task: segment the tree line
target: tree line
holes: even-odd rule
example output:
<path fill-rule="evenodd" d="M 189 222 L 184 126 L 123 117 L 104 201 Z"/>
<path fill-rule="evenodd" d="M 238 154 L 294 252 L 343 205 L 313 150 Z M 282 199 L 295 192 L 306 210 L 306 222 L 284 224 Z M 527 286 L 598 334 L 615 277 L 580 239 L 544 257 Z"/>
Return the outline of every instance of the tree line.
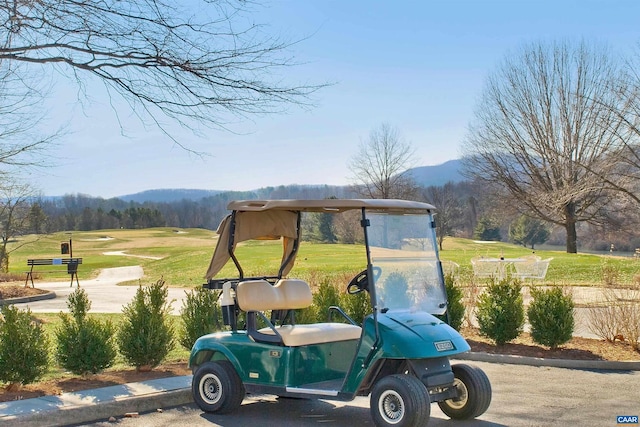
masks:
<path fill-rule="evenodd" d="M 20 247 L 20 237 L 29 234 L 46 234 L 64 231 L 89 231 L 111 229 L 132 229 L 156 227 L 199 228 L 214 230 L 228 213 L 226 207 L 230 200 L 288 198 L 295 199 L 359 197 L 357 188 L 350 186 L 310 186 L 293 185 L 266 188 L 243 192 L 224 192 L 197 200 L 184 200 L 172 202 L 129 202 L 116 198 L 106 199 L 77 194 L 54 198 L 15 196 L 0 200 L 0 223 L 1 231 L 0 254 L 3 260 L 2 271 L 8 271 L 8 254 Z M 437 235 L 440 247 L 447 236 L 509 242 L 533 249 L 541 243 L 563 244 L 564 230 L 560 227 L 552 227 L 542 221 L 523 215 L 516 209 L 496 205 L 491 193 L 482 190 L 482 184 L 467 181 L 447 183 L 441 186 L 421 186 L 414 183 L 416 190 L 409 199 L 430 203 L 436 207 Z M 350 220 L 344 215 L 359 215 L 356 211 L 339 215 L 307 214 L 303 220 L 304 236 L 309 239 L 329 243 L 362 243 L 362 231 L 355 221 Z M 633 252 L 640 244 L 640 235 L 618 228 L 613 224 L 603 228 L 584 224 L 578 228 L 582 250 L 611 250 Z"/>
<path fill-rule="evenodd" d="M 106 229 L 129 229 L 158 227 L 201 228 L 215 230 L 228 211 L 226 207 L 231 200 L 252 199 L 349 197 L 354 194 L 347 188 L 332 186 L 293 186 L 267 187 L 253 191 L 234 192 L 224 192 L 197 200 L 184 199 L 176 202 L 129 202 L 116 198 L 107 199 L 79 194 L 69 194 L 61 197 L 51 198 L 18 194 L 5 194 L 5 198 L 0 201 L 0 221 L 4 234 L 11 238 L 27 234 L 47 234 L 62 231 L 88 231 Z"/>

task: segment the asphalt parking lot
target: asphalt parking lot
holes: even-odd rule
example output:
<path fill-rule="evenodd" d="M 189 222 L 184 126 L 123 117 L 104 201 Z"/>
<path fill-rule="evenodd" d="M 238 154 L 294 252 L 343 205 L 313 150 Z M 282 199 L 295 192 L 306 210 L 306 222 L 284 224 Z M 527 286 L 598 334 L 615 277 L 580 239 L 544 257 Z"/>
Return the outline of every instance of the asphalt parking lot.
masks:
<path fill-rule="evenodd" d="M 478 362 L 465 362 L 478 366 L 486 372 L 492 384 L 493 392 L 492 402 L 487 412 L 476 420 L 462 421 L 452 421 L 441 412 L 436 404 L 431 405 L 430 427 L 450 427 L 454 426 L 475 427 L 505 426 L 516 427 L 582 426 L 593 427 L 617 426 L 618 415 L 640 415 L 640 371 L 597 371 Z M 189 425 L 193 427 L 206 426 L 242 427 L 253 425 L 280 427 L 284 425 L 307 426 L 329 425 L 334 426 L 374 426 L 369 411 L 369 398 L 360 397 L 351 402 L 336 402 L 321 400 L 278 399 L 272 396 L 250 396 L 245 399 L 240 409 L 228 415 L 215 415 L 203 413 L 195 404 L 182 405 L 171 408 L 163 408 L 161 412 L 154 410 L 135 418 L 119 417 L 116 425 L 126 427 Z M 106 420 L 89 425 L 106 427 L 114 425 Z"/>

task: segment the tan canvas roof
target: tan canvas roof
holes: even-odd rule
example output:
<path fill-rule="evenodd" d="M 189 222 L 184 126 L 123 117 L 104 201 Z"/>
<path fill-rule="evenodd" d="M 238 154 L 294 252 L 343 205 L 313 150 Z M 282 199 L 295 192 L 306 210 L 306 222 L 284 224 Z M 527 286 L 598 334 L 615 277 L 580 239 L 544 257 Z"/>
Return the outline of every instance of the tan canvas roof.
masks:
<path fill-rule="evenodd" d="M 230 202 L 227 208 L 230 210 L 249 211 L 284 210 L 288 210 L 308 212 L 339 212 L 356 209 L 366 208 L 376 210 L 382 210 L 406 213 L 432 211 L 436 208 L 428 203 L 394 199 L 316 199 L 314 200 L 247 200 Z"/>
<path fill-rule="evenodd" d="M 239 242 L 250 240 L 274 240 L 283 238 L 283 263 L 293 250 L 293 244 L 297 236 L 297 213 L 292 211 L 279 211 L 253 212 L 241 211 L 236 213 L 236 224 L 234 232 L 233 250 Z M 228 244 L 231 231 L 231 215 L 227 215 L 222 221 L 217 230 L 219 237 L 214 253 L 205 277 L 207 280 L 213 278 L 224 266 L 230 259 Z M 291 260 L 283 274 L 287 273 L 293 266 L 293 260 Z"/>
<path fill-rule="evenodd" d="M 293 244 L 297 236 L 297 212 L 314 212 L 337 213 L 349 210 L 365 208 L 377 211 L 387 211 L 397 213 L 422 213 L 434 210 L 433 206 L 425 203 L 410 201 L 390 199 L 321 199 L 317 200 L 256 200 L 234 201 L 227 206 L 230 211 L 235 211 L 236 219 L 233 248 L 240 242 L 248 240 L 273 239 L 283 239 L 283 264 L 293 250 Z M 229 260 L 228 244 L 231 231 L 231 214 L 223 219 L 218 228 L 219 239 L 205 277 L 210 280 L 220 271 Z M 283 269 L 284 276 L 290 271 L 294 263 L 293 257 Z"/>

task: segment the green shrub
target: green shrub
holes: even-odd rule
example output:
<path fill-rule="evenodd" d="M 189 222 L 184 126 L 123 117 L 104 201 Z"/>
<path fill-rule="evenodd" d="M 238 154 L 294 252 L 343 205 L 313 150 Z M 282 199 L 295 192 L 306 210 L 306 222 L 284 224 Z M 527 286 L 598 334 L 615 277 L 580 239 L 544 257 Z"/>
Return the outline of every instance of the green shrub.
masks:
<path fill-rule="evenodd" d="M 11 305 L 4 305 L 0 310 L 0 381 L 15 385 L 28 384 L 36 381 L 45 374 L 49 366 L 48 349 L 48 340 L 41 325 L 31 319 L 31 310 L 22 311 Z"/>
<path fill-rule="evenodd" d="M 410 306 L 411 302 L 408 293 L 408 283 L 406 277 L 401 273 L 397 272 L 393 272 L 385 279 L 383 291 L 381 296 L 384 307 L 391 308 L 406 308 Z"/>
<path fill-rule="evenodd" d="M 331 280 L 323 280 L 319 285 L 316 291 L 313 295 L 313 304 L 315 313 L 315 317 L 314 321 L 308 323 L 322 322 L 326 322 L 329 315 L 329 306 L 338 306 L 340 303 L 340 292 L 337 287 L 332 284 Z"/>
<path fill-rule="evenodd" d="M 463 301 L 463 292 L 459 287 L 455 285 L 455 280 L 453 274 L 447 274 L 445 277 L 445 287 L 447 295 L 447 300 L 448 322 L 450 326 L 459 331 L 463 322 L 465 311 L 465 307 Z"/>
<path fill-rule="evenodd" d="M 222 325 L 222 315 L 218 300 L 220 293 L 203 288 L 197 288 L 189 292 L 186 292 L 186 298 L 183 303 L 180 313 L 183 323 L 183 328 L 181 331 L 179 341 L 182 346 L 187 349 L 191 349 L 196 340 L 200 337 L 209 333 L 220 330 Z"/>
<path fill-rule="evenodd" d="M 114 340 L 115 328 L 110 321 L 101 322 L 95 318 L 86 317 L 91 305 L 85 290 L 79 288 L 69 295 L 67 303 L 70 314 L 64 313 L 59 314 L 62 323 L 55 332 L 57 341 L 56 352 L 56 359 L 61 366 L 74 374 L 83 375 L 100 372 L 113 365 L 116 357 L 116 350 Z"/>
<path fill-rule="evenodd" d="M 489 284 L 485 292 L 478 297 L 477 318 L 479 324 L 480 334 L 491 339 L 498 345 L 502 345 L 516 338 L 522 331 L 524 324 L 524 308 L 520 282 L 508 277 L 499 281 L 492 279 Z"/>
<path fill-rule="evenodd" d="M 368 292 L 361 292 L 357 294 L 350 294 L 346 293 L 341 294 L 340 301 L 340 306 L 356 323 L 361 324 L 366 316 L 372 313 L 373 311 L 371 304 L 370 296 Z"/>
<path fill-rule="evenodd" d="M 317 314 L 316 309 L 313 305 L 306 308 L 302 309 L 295 310 L 295 320 L 297 324 L 309 324 L 316 323 Z"/>
<path fill-rule="evenodd" d="M 565 295 L 561 288 L 557 288 L 546 289 L 548 290 L 531 288 L 531 294 L 533 299 L 527 311 L 528 318 L 531 325 L 531 334 L 532 338 L 536 343 L 547 346 L 553 349 L 571 340 L 574 328 L 574 304 L 570 295 Z"/>
<path fill-rule="evenodd" d="M 126 361 L 138 370 L 147 370 L 159 365 L 174 347 L 174 332 L 170 317 L 171 304 L 167 302 L 168 292 L 163 280 L 159 279 L 156 283 L 146 287 L 140 286 L 131 302 L 123 308 L 123 318 L 117 334 L 117 341 L 120 352 Z"/>

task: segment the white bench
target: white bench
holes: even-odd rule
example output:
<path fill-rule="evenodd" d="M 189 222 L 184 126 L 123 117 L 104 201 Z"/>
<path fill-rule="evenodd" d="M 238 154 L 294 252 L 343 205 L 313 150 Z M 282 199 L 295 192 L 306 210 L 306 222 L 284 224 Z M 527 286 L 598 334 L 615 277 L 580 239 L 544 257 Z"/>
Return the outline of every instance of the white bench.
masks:
<path fill-rule="evenodd" d="M 474 276 L 481 278 L 492 278 L 499 277 L 500 275 L 501 264 L 495 260 L 491 259 L 477 258 L 473 258 L 471 261 Z"/>
<path fill-rule="evenodd" d="M 518 278 L 523 280 L 528 279 L 544 279 L 546 275 L 550 262 L 554 258 L 548 258 L 543 260 L 534 260 L 522 262 L 514 263 L 515 272 L 514 276 Z"/>

